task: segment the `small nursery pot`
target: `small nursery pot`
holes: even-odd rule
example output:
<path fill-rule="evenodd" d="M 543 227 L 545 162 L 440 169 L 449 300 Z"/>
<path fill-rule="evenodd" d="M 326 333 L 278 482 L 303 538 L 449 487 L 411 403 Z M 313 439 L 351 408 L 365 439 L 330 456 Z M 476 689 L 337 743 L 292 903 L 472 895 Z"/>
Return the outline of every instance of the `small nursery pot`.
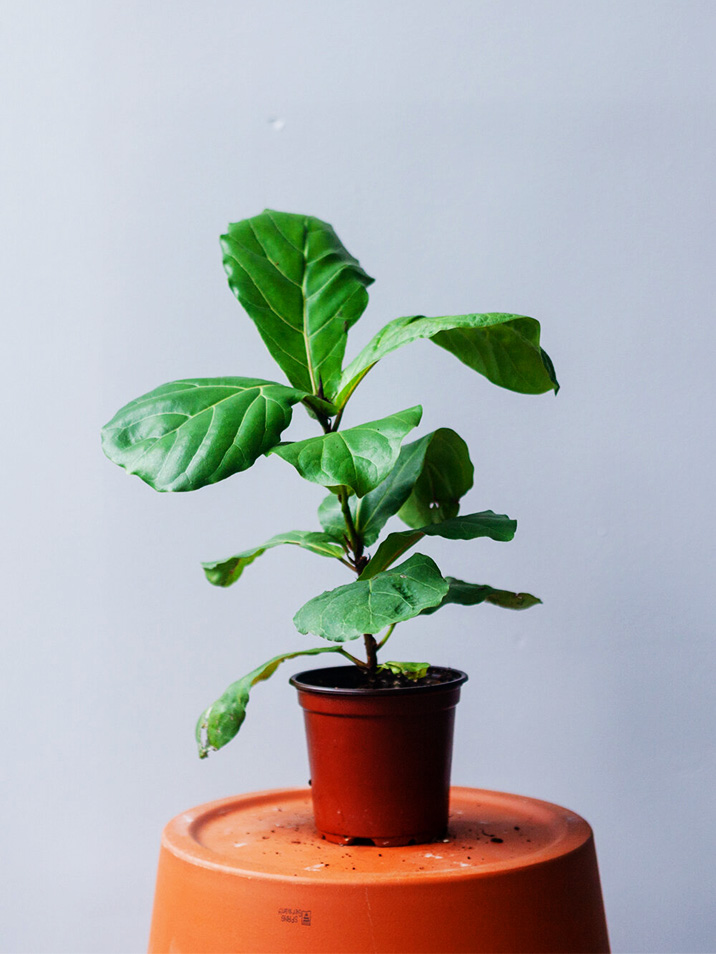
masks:
<path fill-rule="evenodd" d="M 425 843 L 444 838 L 447 828 L 455 705 L 468 675 L 458 670 L 432 667 L 428 673 L 440 682 L 379 688 L 363 685 L 363 675 L 354 665 L 306 671 L 293 676 L 289 682 L 297 688 L 306 724 L 315 823 L 318 831 L 328 841 L 341 844 L 368 842 L 383 847 Z"/>

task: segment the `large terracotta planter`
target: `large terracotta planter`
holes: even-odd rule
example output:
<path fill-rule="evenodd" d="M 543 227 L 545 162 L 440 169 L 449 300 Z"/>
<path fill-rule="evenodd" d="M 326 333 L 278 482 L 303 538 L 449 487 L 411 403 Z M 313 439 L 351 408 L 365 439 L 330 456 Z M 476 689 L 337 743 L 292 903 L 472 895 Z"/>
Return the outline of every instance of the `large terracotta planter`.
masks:
<path fill-rule="evenodd" d="M 341 844 L 370 843 L 382 847 L 427 843 L 444 838 L 447 829 L 454 715 L 466 674 L 454 669 L 431 668 L 431 674 L 442 681 L 433 684 L 380 688 L 360 685 L 361 672 L 354 666 L 327 668 L 299 673 L 290 680 L 298 691 L 305 718 L 316 829 L 326 840 Z"/>
<path fill-rule="evenodd" d="M 315 833 L 308 789 L 245 794 L 184 811 L 167 825 L 162 838 L 149 950 L 150 954 L 419 954 L 607 954 L 609 947 L 594 842 L 589 824 L 566 808 L 517 795 L 454 787 L 448 836 L 437 844 L 387 849 L 329 844 Z"/>

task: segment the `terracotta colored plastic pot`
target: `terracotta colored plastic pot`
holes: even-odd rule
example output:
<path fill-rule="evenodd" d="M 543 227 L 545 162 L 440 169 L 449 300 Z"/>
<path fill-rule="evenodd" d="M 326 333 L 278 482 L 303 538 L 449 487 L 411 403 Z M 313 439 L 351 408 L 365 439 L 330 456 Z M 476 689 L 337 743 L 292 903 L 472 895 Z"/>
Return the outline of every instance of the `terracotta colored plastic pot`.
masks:
<path fill-rule="evenodd" d="M 306 726 L 315 822 L 318 832 L 329 841 L 341 844 L 371 843 L 383 847 L 427 843 L 444 838 L 447 829 L 454 715 L 466 674 L 457 670 L 432 667 L 430 672 L 443 680 L 434 684 L 371 689 L 359 685 L 360 673 L 355 666 L 325 668 L 299 673 L 290 680 L 298 690 Z"/>

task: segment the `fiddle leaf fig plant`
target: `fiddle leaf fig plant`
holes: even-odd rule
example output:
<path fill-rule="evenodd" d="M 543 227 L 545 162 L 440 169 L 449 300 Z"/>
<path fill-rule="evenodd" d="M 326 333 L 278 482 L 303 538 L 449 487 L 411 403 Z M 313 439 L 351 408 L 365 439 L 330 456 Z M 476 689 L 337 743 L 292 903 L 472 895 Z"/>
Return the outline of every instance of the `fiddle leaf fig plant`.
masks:
<path fill-rule="evenodd" d="M 348 332 L 367 307 L 371 279 L 328 224 L 312 216 L 268 210 L 230 226 L 220 240 L 229 286 L 253 322 L 288 383 L 245 377 L 188 378 L 162 385 L 122 407 L 102 431 L 103 449 L 108 458 L 158 491 L 193 491 L 247 470 L 263 455 L 280 458 L 304 478 L 328 492 L 317 509 L 320 529 L 283 531 L 230 557 L 202 564 L 208 582 L 225 588 L 236 583 L 255 560 L 276 546 L 292 545 L 344 565 L 354 580 L 315 596 L 297 611 L 293 621 L 299 633 L 318 637 L 328 643 L 275 656 L 235 682 L 201 714 L 195 731 L 201 758 L 227 744 L 242 726 L 252 686 L 270 677 L 281 663 L 294 657 L 332 653 L 344 656 L 363 671 L 368 685 L 383 675 L 410 684 L 429 677 L 430 663 L 377 659 L 397 624 L 452 604 L 470 606 L 487 603 L 510 609 L 525 609 L 541 602 L 536 597 L 444 576 L 432 558 L 421 552 L 405 555 L 424 538 L 507 541 L 514 537 L 516 521 L 490 510 L 460 515 L 460 502 L 473 485 L 473 467 L 465 441 L 451 428 L 440 428 L 406 443 L 406 438 L 420 425 L 422 407 L 395 410 L 378 420 L 341 427 L 348 402 L 375 364 L 401 346 L 427 338 L 496 385 L 525 395 L 559 391 L 551 360 L 540 345 L 540 325 L 535 319 L 506 312 L 430 317 L 415 315 L 393 319 L 344 367 Z M 303 441 L 282 440 L 298 404 L 315 421 L 318 433 Z M 365 659 L 350 652 L 345 645 L 363 639 Z M 380 535 L 395 516 L 408 528 Z"/>

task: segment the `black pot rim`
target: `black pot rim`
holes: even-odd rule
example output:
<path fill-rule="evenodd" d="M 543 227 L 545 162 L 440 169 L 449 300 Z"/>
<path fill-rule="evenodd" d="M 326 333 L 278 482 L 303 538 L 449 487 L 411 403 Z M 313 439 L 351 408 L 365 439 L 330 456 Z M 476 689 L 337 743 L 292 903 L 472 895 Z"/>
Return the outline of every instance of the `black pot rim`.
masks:
<path fill-rule="evenodd" d="M 331 679 L 330 674 L 354 672 L 358 668 L 352 665 L 329 667 L 302 671 L 289 678 L 290 684 L 300 691 L 338 696 L 377 696 L 415 694 L 453 690 L 464 684 L 469 678 L 467 674 L 451 667 L 431 666 L 430 670 L 453 673 L 453 677 L 441 683 L 426 685 L 417 684 L 394 687 L 345 687 L 329 685 L 322 685 L 313 681 L 317 676 L 325 682 Z"/>

